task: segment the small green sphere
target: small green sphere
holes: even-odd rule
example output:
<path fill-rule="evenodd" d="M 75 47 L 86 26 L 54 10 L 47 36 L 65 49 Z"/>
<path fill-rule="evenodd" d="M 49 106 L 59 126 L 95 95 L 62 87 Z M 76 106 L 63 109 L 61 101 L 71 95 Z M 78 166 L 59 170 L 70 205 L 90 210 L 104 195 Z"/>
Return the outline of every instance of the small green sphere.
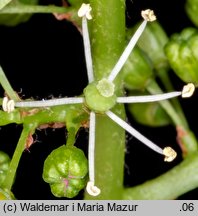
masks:
<path fill-rule="evenodd" d="M 114 93 L 114 84 L 105 79 L 103 79 L 98 82 L 93 82 L 88 85 L 84 90 L 85 100 L 86 104 L 90 110 L 101 113 L 105 112 L 112 108 L 116 103 L 116 96 Z"/>

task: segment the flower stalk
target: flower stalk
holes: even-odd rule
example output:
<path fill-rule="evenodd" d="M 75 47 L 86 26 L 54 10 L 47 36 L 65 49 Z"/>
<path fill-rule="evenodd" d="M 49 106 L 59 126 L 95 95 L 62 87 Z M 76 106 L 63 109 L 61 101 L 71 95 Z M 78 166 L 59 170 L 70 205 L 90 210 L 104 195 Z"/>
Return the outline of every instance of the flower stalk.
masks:
<path fill-rule="evenodd" d="M 15 91 L 14 91 L 7 78 L 5 75 L 5 74 L 1 66 L 0 67 L 0 83 L 2 86 L 6 94 L 9 98 L 14 100 L 16 101 L 20 100 L 19 97 Z"/>
<path fill-rule="evenodd" d="M 36 127 L 34 124 L 29 124 L 31 125 L 24 125 L 23 128 L 21 135 L 19 140 L 15 151 L 11 161 L 10 166 L 5 179 L 2 185 L 2 188 L 9 189 L 7 190 L 11 191 L 14 180 L 19 163 L 21 156 L 23 152 L 28 141 L 28 137 L 33 134 Z"/>

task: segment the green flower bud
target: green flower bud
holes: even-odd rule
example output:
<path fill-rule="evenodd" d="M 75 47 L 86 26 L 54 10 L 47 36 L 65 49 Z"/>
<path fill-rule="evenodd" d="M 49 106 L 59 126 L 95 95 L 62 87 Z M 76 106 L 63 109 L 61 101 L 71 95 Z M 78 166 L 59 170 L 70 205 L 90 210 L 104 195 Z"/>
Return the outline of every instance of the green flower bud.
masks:
<path fill-rule="evenodd" d="M 198 10 L 198 0 L 187 0 L 186 3 L 185 7 L 186 11 L 187 14 L 193 23 L 198 27 L 198 16 L 197 18 Z"/>
<path fill-rule="evenodd" d="M 84 90 L 85 100 L 86 104 L 90 110 L 92 110 L 98 112 L 103 112 L 107 111 L 113 107 L 115 105 L 116 101 L 116 96 L 114 93 L 114 84 L 110 82 L 106 79 L 103 79 L 98 82 L 93 82 L 87 86 Z"/>
<path fill-rule="evenodd" d="M 44 163 L 43 176 L 44 181 L 50 184 L 51 191 L 55 197 L 63 197 L 72 198 L 78 195 L 79 191 L 85 187 L 87 180 L 87 175 L 88 169 L 87 160 L 82 150 L 79 149 L 73 146 L 74 147 L 66 147 L 65 145 L 58 148 L 51 152 L 51 153 L 47 158 Z"/>
<path fill-rule="evenodd" d="M 153 103 L 144 103 L 130 104 L 129 103 L 128 108 L 130 112 L 133 116 L 135 120 L 139 123 L 147 126 L 156 127 L 165 126 L 171 123 L 171 121 L 169 117 L 166 113 L 162 108 L 159 103 L 155 102 L 151 102 Z"/>
<path fill-rule="evenodd" d="M 174 71 L 183 81 L 187 83 L 191 82 L 197 84 L 198 84 L 198 30 L 197 30 L 193 28 L 185 28 L 180 34 L 176 34 L 172 36 L 170 40 L 165 47 L 165 53 L 168 58 L 170 64 Z"/>
<path fill-rule="evenodd" d="M 1 151 L 0 152 L 0 187 L 4 181 L 6 177 L 7 171 L 8 173 L 10 163 L 10 159 L 8 155 L 5 153 Z"/>
<path fill-rule="evenodd" d="M 153 76 L 153 72 L 148 58 L 145 53 L 144 53 L 137 47 L 135 47 L 130 55 L 128 59 L 123 67 L 122 72 L 123 70 L 124 81 L 125 87 L 131 90 L 138 89 L 144 89 L 152 78 Z"/>
<path fill-rule="evenodd" d="M 148 56 L 151 60 L 153 64 L 153 66 L 157 71 L 162 69 L 168 69 L 169 66 L 168 61 L 164 53 L 164 47 L 167 42 L 168 42 L 168 38 L 165 32 L 161 26 L 157 21 L 150 23 L 145 29 L 138 41 L 137 44 Z M 134 31 L 134 27 L 133 29 L 129 30 L 130 34 Z M 137 28 L 136 26 L 135 29 Z"/>

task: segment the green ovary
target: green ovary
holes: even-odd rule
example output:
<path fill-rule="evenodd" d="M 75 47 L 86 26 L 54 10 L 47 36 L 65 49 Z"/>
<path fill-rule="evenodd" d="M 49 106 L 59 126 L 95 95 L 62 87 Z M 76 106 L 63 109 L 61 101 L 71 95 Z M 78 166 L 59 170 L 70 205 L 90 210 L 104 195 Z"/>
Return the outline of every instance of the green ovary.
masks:
<path fill-rule="evenodd" d="M 116 103 L 116 96 L 114 93 L 114 87 L 113 83 L 108 82 L 106 79 L 103 79 L 98 82 L 93 82 L 88 85 L 84 90 L 85 100 L 86 104 L 90 110 L 101 113 L 105 112 L 112 108 Z"/>
<path fill-rule="evenodd" d="M 63 197 L 72 198 L 78 195 L 79 191 L 83 189 L 86 186 L 87 180 L 88 165 L 87 160 L 82 150 L 77 148 L 73 146 L 71 147 L 67 147 L 64 145 L 52 151 L 45 161 L 43 171 L 43 178 L 45 182 L 49 183 L 51 190 L 52 194 L 57 197 Z"/>

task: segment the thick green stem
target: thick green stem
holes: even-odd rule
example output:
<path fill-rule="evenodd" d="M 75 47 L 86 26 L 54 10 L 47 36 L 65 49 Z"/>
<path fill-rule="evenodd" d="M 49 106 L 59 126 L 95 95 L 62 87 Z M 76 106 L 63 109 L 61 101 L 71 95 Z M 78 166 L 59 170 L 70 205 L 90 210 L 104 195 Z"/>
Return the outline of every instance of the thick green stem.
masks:
<path fill-rule="evenodd" d="M 178 141 L 182 148 L 184 156 L 185 156 L 188 154 L 193 153 L 197 151 L 198 145 L 196 139 L 194 135 L 182 120 L 179 115 L 170 102 L 171 101 L 161 101 L 159 102 L 163 108 L 167 113 L 170 117 L 175 125 L 178 133 Z M 158 85 L 155 81 L 151 81 L 147 87 L 147 90 L 152 94 L 162 93 L 162 91 Z"/>
<path fill-rule="evenodd" d="M 13 89 L 10 84 L 6 76 L 5 77 L 5 73 L 4 73 L 2 68 L 1 67 L 0 65 L 0 83 L 5 91 L 5 92 L 8 96 L 9 98 L 14 100 L 16 101 L 20 100 L 17 94 Z"/>
<path fill-rule="evenodd" d="M 3 188 L 7 189 L 11 191 L 12 186 L 14 182 L 15 175 L 18 167 L 21 156 L 25 148 L 25 146 L 28 141 L 28 136 L 34 133 L 35 127 L 35 125 L 33 124 L 29 125 L 24 125 L 21 135 L 16 148 L 10 164 L 9 170 L 7 174 L 3 184 L 2 183 L 2 188 Z"/>
<path fill-rule="evenodd" d="M 125 189 L 123 196 L 123 199 L 144 200 L 151 200 L 170 199 L 174 199 L 183 194 L 198 187 L 198 160 L 197 153 L 195 153 L 188 157 L 182 162 L 171 170 L 164 174 L 152 180 L 146 182 L 133 188 Z"/>
<path fill-rule="evenodd" d="M 93 9 L 93 19 L 91 23 L 91 28 L 92 53 L 94 65 L 95 79 L 100 79 L 107 76 L 110 72 L 118 59 L 123 49 L 125 34 L 125 0 L 91 0 L 90 3 Z M 124 130 L 113 122 L 105 115 L 97 115 L 96 124 L 96 136 L 95 163 L 96 184 L 101 190 L 101 194 L 96 197 L 85 196 L 85 199 L 120 199 L 122 196 L 123 187 L 124 159 L 125 139 Z M 123 106 L 117 106 L 114 110 L 119 116 L 124 117 L 124 111 Z M 117 93 L 121 95 L 121 90 L 119 88 L 120 81 L 118 77 L 117 82 Z"/>

